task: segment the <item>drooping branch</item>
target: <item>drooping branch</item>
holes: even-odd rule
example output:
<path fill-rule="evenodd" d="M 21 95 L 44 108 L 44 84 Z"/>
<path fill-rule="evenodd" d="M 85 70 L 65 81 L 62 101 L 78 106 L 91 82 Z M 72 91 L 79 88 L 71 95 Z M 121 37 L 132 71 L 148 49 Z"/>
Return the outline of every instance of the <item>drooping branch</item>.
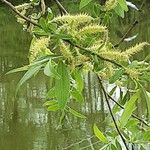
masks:
<path fill-rule="evenodd" d="M 6 0 L 1 0 L 1 1 L 11 8 L 16 14 L 28 22 L 29 22 L 34 25 L 40 27 L 40 25 L 36 22 L 25 16 L 20 13 L 11 3 Z"/>
<path fill-rule="evenodd" d="M 100 78 L 98 77 L 99 82 L 102 89 L 103 93 L 105 97 L 106 102 L 111 116 L 114 123 L 116 129 L 122 140 L 122 142 L 123 142 L 126 149 L 126 150 L 130 150 L 129 149 L 127 145 L 126 141 L 124 137 L 120 131 L 119 127 L 118 126 L 112 111 L 109 101 L 106 90 L 105 89 L 102 83 Z"/>

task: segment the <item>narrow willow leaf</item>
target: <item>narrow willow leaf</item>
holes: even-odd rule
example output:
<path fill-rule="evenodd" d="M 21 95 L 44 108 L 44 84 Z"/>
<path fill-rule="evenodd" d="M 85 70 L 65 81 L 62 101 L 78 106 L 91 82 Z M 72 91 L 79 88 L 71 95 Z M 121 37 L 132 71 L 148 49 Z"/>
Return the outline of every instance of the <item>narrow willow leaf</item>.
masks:
<path fill-rule="evenodd" d="M 53 104 L 55 105 L 51 105 L 46 109 L 49 111 L 56 111 L 60 109 L 59 105 L 57 104 Z"/>
<path fill-rule="evenodd" d="M 118 2 L 123 10 L 126 11 L 128 11 L 128 9 L 127 5 L 126 0 L 118 0 Z"/>
<path fill-rule="evenodd" d="M 118 150 L 115 145 L 111 144 L 110 148 L 112 149 L 110 150 Z"/>
<path fill-rule="evenodd" d="M 51 101 L 47 101 L 42 105 L 44 106 L 48 106 L 57 104 L 59 103 L 55 100 L 49 100 Z"/>
<path fill-rule="evenodd" d="M 84 83 L 83 78 L 81 74 L 81 71 L 77 70 L 76 69 L 73 73 L 74 80 L 76 81 L 76 89 L 81 92 L 83 91 Z"/>
<path fill-rule="evenodd" d="M 57 71 L 61 78 L 60 79 L 56 79 L 55 82 L 55 95 L 59 105 L 61 109 L 64 109 L 69 98 L 70 94 L 70 78 L 68 69 L 64 63 L 62 62 L 60 62 L 57 68 Z"/>
<path fill-rule="evenodd" d="M 136 5 L 135 5 L 131 2 L 128 1 L 126 2 L 128 6 L 138 11 L 139 10 Z"/>
<path fill-rule="evenodd" d="M 81 0 L 80 3 L 79 9 L 81 9 L 90 3 L 92 0 Z"/>
<path fill-rule="evenodd" d="M 29 69 L 29 65 L 27 65 L 25 66 L 11 70 L 10 71 L 6 73 L 6 75 L 9 74 L 19 72 L 25 71 Z"/>
<path fill-rule="evenodd" d="M 107 139 L 103 134 L 98 128 L 96 124 L 94 124 L 93 129 L 94 129 L 94 133 L 98 139 L 104 143 L 108 143 L 108 140 Z"/>
<path fill-rule="evenodd" d="M 84 100 L 82 93 L 77 90 L 74 88 L 73 89 L 71 92 L 72 97 L 77 101 L 79 102 L 83 102 Z"/>
<path fill-rule="evenodd" d="M 118 80 L 123 74 L 124 73 L 124 69 L 121 69 L 117 70 L 111 78 L 110 77 L 109 83 L 111 84 Z"/>
<path fill-rule="evenodd" d="M 122 146 L 121 145 L 118 141 L 117 139 L 115 142 L 117 149 L 118 150 L 122 150 Z"/>
<path fill-rule="evenodd" d="M 150 93 L 146 91 L 144 87 L 142 86 L 143 85 L 138 82 L 138 84 L 140 88 L 141 93 L 141 97 L 143 97 L 145 101 L 146 101 L 148 114 L 150 115 Z"/>
<path fill-rule="evenodd" d="M 120 122 L 120 126 L 123 127 L 127 124 L 128 120 L 132 114 L 132 113 L 135 109 L 135 103 L 136 101 L 139 97 L 140 92 L 139 91 L 133 95 L 127 103 L 126 102 L 125 108 L 121 117 Z"/>
<path fill-rule="evenodd" d="M 124 11 L 120 5 L 119 2 L 118 4 L 114 9 L 114 10 L 116 13 L 117 14 L 121 17 L 124 18 Z"/>
<path fill-rule="evenodd" d="M 53 66 L 51 62 L 51 60 L 49 60 L 49 61 L 46 65 L 44 69 L 44 73 L 45 75 L 59 79 L 60 77 L 60 76 L 57 72 Z"/>
<path fill-rule="evenodd" d="M 115 87 L 113 87 L 111 91 L 110 90 L 109 94 L 111 97 L 114 93 L 117 87 L 116 85 Z"/>
<path fill-rule="evenodd" d="M 150 93 L 146 91 L 144 87 L 142 88 L 141 89 L 142 92 L 141 93 L 142 95 L 145 99 L 147 106 L 148 113 L 150 116 Z"/>
<path fill-rule="evenodd" d="M 68 106 L 68 111 L 75 116 L 81 118 L 85 119 L 87 117 L 82 114 L 76 111 L 69 107 Z"/>
<path fill-rule="evenodd" d="M 42 65 L 37 65 L 39 66 L 36 66 L 29 68 L 30 69 L 26 72 L 17 85 L 16 91 L 16 95 L 19 89 L 22 85 L 24 83 L 29 79 L 36 74 L 37 74 L 37 72 L 41 69 Z"/>
<path fill-rule="evenodd" d="M 46 97 L 50 99 L 53 98 L 55 98 L 55 87 L 53 88 L 51 88 L 48 92 Z"/>

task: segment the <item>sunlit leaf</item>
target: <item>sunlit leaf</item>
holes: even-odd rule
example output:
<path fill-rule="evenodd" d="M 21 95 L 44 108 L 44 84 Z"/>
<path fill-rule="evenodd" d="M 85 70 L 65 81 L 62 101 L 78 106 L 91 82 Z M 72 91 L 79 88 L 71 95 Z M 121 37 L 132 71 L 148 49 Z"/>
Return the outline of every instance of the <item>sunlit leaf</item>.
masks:
<path fill-rule="evenodd" d="M 128 6 L 136 10 L 139 10 L 136 5 L 131 2 L 128 1 L 126 2 Z"/>
<path fill-rule="evenodd" d="M 60 109 L 59 104 L 58 106 L 58 102 L 57 104 L 51 105 L 46 109 L 49 111 L 56 111 Z"/>
<path fill-rule="evenodd" d="M 94 129 L 94 133 L 98 139 L 104 143 L 108 143 L 108 140 L 107 139 L 103 134 L 98 128 L 96 124 L 94 124 L 93 129 Z"/>
<path fill-rule="evenodd" d="M 79 9 L 81 9 L 90 3 L 92 0 L 81 0 L 80 3 Z"/>
<path fill-rule="evenodd" d="M 60 77 L 60 76 L 57 72 L 55 68 L 53 66 L 51 62 L 51 60 L 49 60 L 49 61 L 46 65 L 44 69 L 44 74 L 50 77 L 53 77 L 59 79 Z"/>
<path fill-rule="evenodd" d="M 135 103 L 136 101 L 139 97 L 140 92 L 139 91 L 133 95 L 127 103 L 126 102 L 125 108 L 122 115 L 120 119 L 120 126 L 123 127 L 127 124 L 128 120 L 132 114 L 132 113 L 135 109 Z"/>
<path fill-rule="evenodd" d="M 46 106 L 58 104 L 59 103 L 55 100 L 49 100 L 51 101 L 47 101 L 42 105 L 45 106 Z"/>
<path fill-rule="evenodd" d="M 82 93 L 77 90 L 78 89 L 73 88 L 73 90 L 71 92 L 72 97 L 76 99 L 75 100 L 79 102 L 83 102 L 84 100 Z"/>
<path fill-rule="evenodd" d="M 83 90 L 84 85 L 84 81 L 82 76 L 81 71 L 76 69 L 75 71 L 74 69 L 73 76 L 73 77 L 76 83 L 76 89 L 80 92 L 84 91 Z"/>
<path fill-rule="evenodd" d="M 85 119 L 87 117 L 82 114 L 69 107 L 68 106 L 68 111 L 75 116 L 81 118 Z"/>
<path fill-rule="evenodd" d="M 55 95 L 59 105 L 61 109 L 65 109 L 63 108 L 65 107 L 70 95 L 70 78 L 68 69 L 64 63 L 62 62 L 60 62 L 57 68 L 57 71 L 61 78 L 60 79 L 56 79 L 55 82 Z"/>
<path fill-rule="evenodd" d="M 128 6 L 127 8 L 126 0 L 118 0 L 118 2 L 123 10 L 128 11 Z"/>
<path fill-rule="evenodd" d="M 124 18 L 124 11 L 120 5 L 119 2 L 118 4 L 114 9 L 114 10 L 116 13 L 117 14 L 121 17 Z"/>

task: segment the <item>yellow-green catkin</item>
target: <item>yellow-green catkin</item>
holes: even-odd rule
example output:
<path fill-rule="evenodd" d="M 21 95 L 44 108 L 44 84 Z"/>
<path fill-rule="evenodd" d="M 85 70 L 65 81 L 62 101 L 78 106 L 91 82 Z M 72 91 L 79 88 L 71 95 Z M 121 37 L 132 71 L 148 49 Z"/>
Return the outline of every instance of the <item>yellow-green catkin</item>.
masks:
<path fill-rule="evenodd" d="M 85 23 L 91 22 L 93 19 L 92 17 L 86 14 L 71 15 L 69 14 L 67 15 L 59 16 L 54 18 L 51 22 L 57 22 L 63 24 L 64 23 L 78 25 Z"/>
<path fill-rule="evenodd" d="M 51 54 L 50 49 L 48 49 L 49 42 L 49 38 L 43 37 L 42 37 L 38 39 L 36 38 L 35 38 L 32 40 L 29 53 L 30 53 L 29 57 L 30 61 L 31 62 L 35 60 L 37 58 L 42 56 Z"/>
<path fill-rule="evenodd" d="M 106 32 L 107 30 L 108 29 L 104 26 L 100 25 L 95 24 L 97 25 L 89 25 L 85 27 L 83 27 L 80 31 L 79 29 L 79 34 L 93 34 L 97 33 Z"/>
<path fill-rule="evenodd" d="M 109 11 L 113 9 L 117 6 L 118 3 L 117 0 L 107 0 L 105 4 L 105 7 L 106 11 Z"/>
<path fill-rule="evenodd" d="M 123 52 L 125 56 L 126 55 L 129 56 L 129 57 L 143 50 L 144 46 L 149 45 L 147 42 L 143 42 L 138 44 L 137 44 L 134 46 L 130 48 Z"/>

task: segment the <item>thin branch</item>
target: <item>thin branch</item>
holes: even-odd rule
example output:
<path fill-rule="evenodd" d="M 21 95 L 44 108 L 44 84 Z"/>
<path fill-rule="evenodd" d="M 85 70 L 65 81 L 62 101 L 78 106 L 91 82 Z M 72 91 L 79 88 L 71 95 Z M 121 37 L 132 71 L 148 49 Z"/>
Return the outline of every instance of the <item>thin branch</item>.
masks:
<path fill-rule="evenodd" d="M 1 0 L 1 1 L 11 8 L 16 14 L 28 22 L 30 22 L 30 23 L 39 27 L 41 26 L 29 18 L 21 14 L 11 3 L 6 0 Z"/>
<path fill-rule="evenodd" d="M 129 28 L 125 33 L 118 43 L 115 45 L 114 46 L 114 47 L 118 47 L 124 40 L 127 36 L 138 23 L 138 21 L 136 19 L 130 26 Z"/>
<path fill-rule="evenodd" d="M 130 26 L 127 30 L 119 41 L 115 46 L 114 44 L 114 47 L 118 47 L 124 40 L 127 36 L 132 30 L 139 22 L 138 19 L 135 19 L 135 20 Z M 145 2 L 147 1 L 145 0 L 143 0 L 143 1 L 138 11 L 140 12 L 142 8 L 143 7 Z"/>
<path fill-rule="evenodd" d="M 108 98 L 107 93 L 105 90 L 105 88 L 104 88 L 100 78 L 98 76 L 98 78 L 100 84 L 105 97 L 106 102 L 108 106 L 109 111 L 113 121 L 116 129 L 122 140 L 126 149 L 126 150 L 130 150 L 129 149 L 128 147 L 125 139 L 120 131 L 119 127 L 118 126 L 112 111 L 111 108 Z"/>
<path fill-rule="evenodd" d="M 146 122 L 134 114 L 130 115 L 134 118 L 135 118 L 147 126 L 150 127 Z M 124 109 L 124 107 L 115 100 L 114 101 L 114 97 L 113 99 L 108 93 L 106 93 L 109 99 L 113 101 L 115 103 L 121 108 Z"/>
<path fill-rule="evenodd" d="M 41 0 L 41 7 L 42 15 L 44 15 L 46 11 L 46 7 L 45 2 L 44 0 Z"/>
<path fill-rule="evenodd" d="M 60 0 L 54 0 L 59 8 L 64 14 L 68 14 L 68 12 L 67 11 L 59 1 Z"/>
<path fill-rule="evenodd" d="M 63 40 L 69 43 L 71 45 L 84 51 L 92 55 L 95 55 L 96 56 L 100 59 L 111 63 L 117 66 L 122 68 L 123 66 L 113 60 L 108 59 L 103 57 L 96 53 L 86 48 L 79 45 L 75 44 L 68 40 Z"/>

